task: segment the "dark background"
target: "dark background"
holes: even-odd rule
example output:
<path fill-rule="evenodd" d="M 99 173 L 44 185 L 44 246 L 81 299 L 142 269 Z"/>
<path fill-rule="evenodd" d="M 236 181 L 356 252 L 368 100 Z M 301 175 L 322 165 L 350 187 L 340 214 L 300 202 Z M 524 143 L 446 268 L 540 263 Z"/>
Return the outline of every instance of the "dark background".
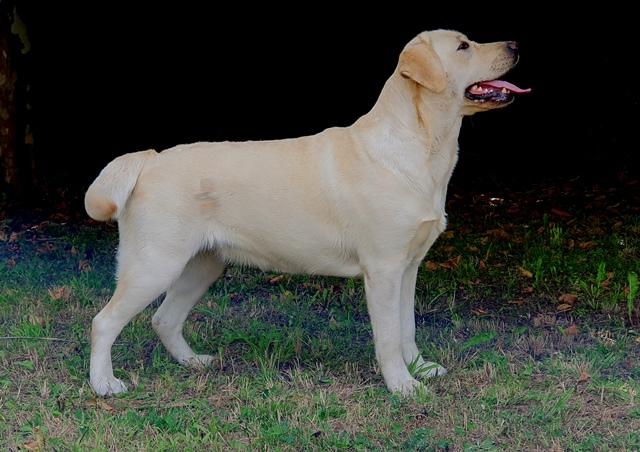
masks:
<path fill-rule="evenodd" d="M 639 161 L 636 141 L 638 96 L 637 63 L 640 45 L 632 34 L 631 13 L 608 4 L 587 18 L 571 12 L 562 16 L 552 7 L 535 11 L 515 10 L 514 5 L 452 4 L 449 11 L 435 11 L 428 5 L 394 2 L 395 6 L 311 5 L 301 9 L 257 9 L 247 3 L 229 12 L 228 5 L 207 7 L 179 3 L 132 8 L 127 4 L 71 5 L 27 3 L 22 14 L 29 28 L 32 47 L 32 107 L 35 150 L 45 190 L 71 193 L 84 190 L 106 163 L 119 154 L 151 148 L 162 149 L 186 142 L 284 138 L 316 133 L 330 126 L 348 126 L 373 106 L 384 83 L 394 69 L 402 46 L 420 31 L 438 28 L 459 29 L 475 41 L 518 40 L 521 52 L 521 63 L 506 79 L 534 90 L 506 109 L 466 118 L 460 139 L 461 157 L 453 182 L 462 187 L 521 187 L 552 179 L 634 177 Z"/>

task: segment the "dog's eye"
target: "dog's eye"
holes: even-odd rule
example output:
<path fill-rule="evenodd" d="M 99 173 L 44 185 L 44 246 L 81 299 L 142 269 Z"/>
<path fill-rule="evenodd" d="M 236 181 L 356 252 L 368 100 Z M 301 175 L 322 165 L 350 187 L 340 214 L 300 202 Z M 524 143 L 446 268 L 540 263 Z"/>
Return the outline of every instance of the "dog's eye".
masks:
<path fill-rule="evenodd" d="M 464 41 L 462 42 L 461 42 L 457 49 L 458 50 L 464 50 L 469 48 L 469 43 Z"/>

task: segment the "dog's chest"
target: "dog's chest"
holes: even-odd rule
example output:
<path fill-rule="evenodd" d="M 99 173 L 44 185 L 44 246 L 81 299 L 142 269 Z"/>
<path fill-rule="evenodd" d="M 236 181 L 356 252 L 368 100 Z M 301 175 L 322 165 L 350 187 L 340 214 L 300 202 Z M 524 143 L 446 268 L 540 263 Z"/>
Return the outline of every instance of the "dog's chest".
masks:
<path fill-rule="evenodd" d="M 422 260 L 430 248 L 438 237 L 446 228 L 447 220 L 444 211 L 442 215 L 439 219 L 433 220 L 424 220 L 417 223 L 412 234 L 407 246 L 407 256 L 410 261 L 417 261 Z"/>
<path fill-rule="evenodd" d="M 444 153 L 448 158 L 443 158 L 435 165 L 429 168 L 429 177 L 424 179 L 424 184 L 421 184 L 421 189 L 414 192 L 411 200 L 405 200 L 407 218 L 411 218 L 410 225 L 409 240 L 407 246 L 407 255 L 410 260 L 422 260 L 440 234 L 445 231 L 447 224 L 447 217 L 445 209 L 448 184 L 457 159 L 457 145 L 454 151 Z"/>

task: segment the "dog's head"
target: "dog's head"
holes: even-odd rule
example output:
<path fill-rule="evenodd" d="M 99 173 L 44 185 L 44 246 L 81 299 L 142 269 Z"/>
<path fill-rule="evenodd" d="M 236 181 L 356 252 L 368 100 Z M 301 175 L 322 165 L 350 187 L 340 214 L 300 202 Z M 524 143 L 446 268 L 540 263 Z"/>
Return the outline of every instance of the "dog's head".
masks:
<path fill-rule="evenodd" d="M 518 60 L 518 47 L 515 42 L 509 41 L 481 44 L 472 41 L 459 32 L 443 30 L 422 33 L 407 44 L 400 56 L 398 71 L 403 77 L 416 83 L 432 96 L 453 99 L 460 107 L 463 114 L 468 115 L 505 106 L 512 102 L 516 95 L 529 92 L 499 78 L 515 66 Z"/>

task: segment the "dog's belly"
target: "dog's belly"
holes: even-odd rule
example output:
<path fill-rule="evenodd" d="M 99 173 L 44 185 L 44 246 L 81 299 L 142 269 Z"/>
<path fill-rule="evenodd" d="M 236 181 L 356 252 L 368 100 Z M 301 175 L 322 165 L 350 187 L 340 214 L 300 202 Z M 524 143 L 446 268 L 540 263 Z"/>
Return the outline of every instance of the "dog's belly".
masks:
<path fill-rule="evenodd" d="M 263 235 L 243 234 L 236 231 L 219 231 L 209 237 L 207 248 L 213 249 L 225 262 L 256 267 L 266 271 L 274 271 L 297 274 L 313 274 L 329 276 L 350 277 L 356 276 L 362 273 L 357 254 L 353 248 L 344 245 L 343 240 L 328 240 L 310 235 L 306 237 L 292 237 L 288 238 Z"/>
<path fill-rule="evenodd" d="M 362 273 L 359 265 L 355 262 L 349 262 L 327 259 L 325 255 L 312 260 L 306 259 L 303 261 L 293 259 L 289 256 L 266 254 L 261 254 L 251 251 L 228 247 L 221 247 L 216 250 L 217 254 L 226 262 L 243 265 L 247 265 L 259 268 L 262 270 L 298 274 L 314 274 L 328 276 L 351 277 L 357 276 Z"/>

